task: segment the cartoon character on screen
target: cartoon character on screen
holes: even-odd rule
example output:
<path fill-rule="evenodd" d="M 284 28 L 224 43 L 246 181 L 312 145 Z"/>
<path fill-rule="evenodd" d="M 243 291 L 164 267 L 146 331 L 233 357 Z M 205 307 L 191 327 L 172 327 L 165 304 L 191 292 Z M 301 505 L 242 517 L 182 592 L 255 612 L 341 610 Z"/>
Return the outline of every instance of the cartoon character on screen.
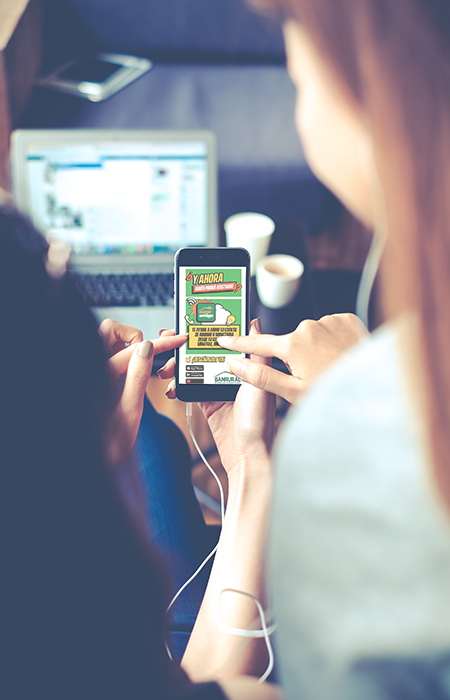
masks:
<path fill-rule="evenodd" d="M 236 317 L 227 310 L 220 304 L 206 300 L 196 300 L 188 297 L 187 302 L 190 308 L 190 313 L 185 315 L 186 322 L 190 325 L 217 325 L 230 326 L 236 321 Z"/>

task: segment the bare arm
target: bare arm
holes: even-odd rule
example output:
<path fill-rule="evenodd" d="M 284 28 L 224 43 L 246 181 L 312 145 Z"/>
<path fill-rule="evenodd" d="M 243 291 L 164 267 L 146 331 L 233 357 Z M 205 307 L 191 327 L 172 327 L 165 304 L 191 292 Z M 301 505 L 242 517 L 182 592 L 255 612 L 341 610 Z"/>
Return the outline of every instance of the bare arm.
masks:
<path fill-rule="evenodd" d="M 250 593 L 259 600 L 264 608 L 268 607 L 265 580 L 265 559 L 271 490 L 270 464 L 268 458 L 251 463 L 243 464 L 242 469 L 230 475 L 227 511 L 214 564 L 201 608 L 182 662 L 184 668 L 193 680 L 217 679 L 245 673 L 249 674 L 262 675 L 269 661 L 264 639 L 251 640 L 242 638 L 221 630 L 216 622 L 220 607 L 221 620 L 228 626 L 250 630 L 258 614 L 255 604 L 248 597 L 234 593 L 220 593 L 225 589 L 229 588 Z"/>

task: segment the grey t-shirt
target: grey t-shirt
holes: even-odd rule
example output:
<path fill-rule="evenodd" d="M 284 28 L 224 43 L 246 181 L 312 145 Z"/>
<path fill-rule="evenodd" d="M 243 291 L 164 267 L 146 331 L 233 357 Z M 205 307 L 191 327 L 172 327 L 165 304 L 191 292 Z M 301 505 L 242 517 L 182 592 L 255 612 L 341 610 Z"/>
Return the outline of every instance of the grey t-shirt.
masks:
<path fill-rule="evenodd" d="M 278 628 L 276 636 L 281 678 L 287 700 L 301 699 L 363 700 L 450 698 L 450 521 L 435 495 L 429 461 L 412 408 L 403 373 L 395 326 L 385 327 L 339 362 L 317 382 L 299 407 L 293 408 L 280 434 L 275 451 L 275 489 L 269 563 Z"/>

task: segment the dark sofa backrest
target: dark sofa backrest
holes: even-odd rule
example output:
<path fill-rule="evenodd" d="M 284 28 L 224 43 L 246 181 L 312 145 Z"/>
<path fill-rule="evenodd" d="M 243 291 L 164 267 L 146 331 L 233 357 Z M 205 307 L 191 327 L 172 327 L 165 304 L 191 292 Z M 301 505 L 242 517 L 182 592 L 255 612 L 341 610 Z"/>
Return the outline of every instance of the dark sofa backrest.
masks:
<path fill-rule="evenodd" d="M 284 49 L 280 27 L 273 20 L 259 15 L 245 5 L 245 0 L 68 0 L 69 5 L 98 45 L 103 49 L 140 55 L 181 55 L 206 60 L 220 59 L 276 62 L 284 60 Z"/>

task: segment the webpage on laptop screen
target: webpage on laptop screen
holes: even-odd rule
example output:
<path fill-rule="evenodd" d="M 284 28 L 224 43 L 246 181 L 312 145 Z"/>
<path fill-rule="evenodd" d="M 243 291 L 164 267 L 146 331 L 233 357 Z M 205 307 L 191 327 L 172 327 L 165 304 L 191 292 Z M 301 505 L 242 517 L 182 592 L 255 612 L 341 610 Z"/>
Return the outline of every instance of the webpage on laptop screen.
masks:
<path fill-rule="evenodd" d="M 176 250 L 180 247 L 205 245 L 207 241 L 207 155 L 205 143 L 125 144 L 120 146 L 104 144 L 84 146 L 78 145 L 31 148 L 27 158 L 27 180 L 30 215 L 35 225 L 47 235 L 67 240 L 76 255 L 115 253 L 141 254 Z"/>

